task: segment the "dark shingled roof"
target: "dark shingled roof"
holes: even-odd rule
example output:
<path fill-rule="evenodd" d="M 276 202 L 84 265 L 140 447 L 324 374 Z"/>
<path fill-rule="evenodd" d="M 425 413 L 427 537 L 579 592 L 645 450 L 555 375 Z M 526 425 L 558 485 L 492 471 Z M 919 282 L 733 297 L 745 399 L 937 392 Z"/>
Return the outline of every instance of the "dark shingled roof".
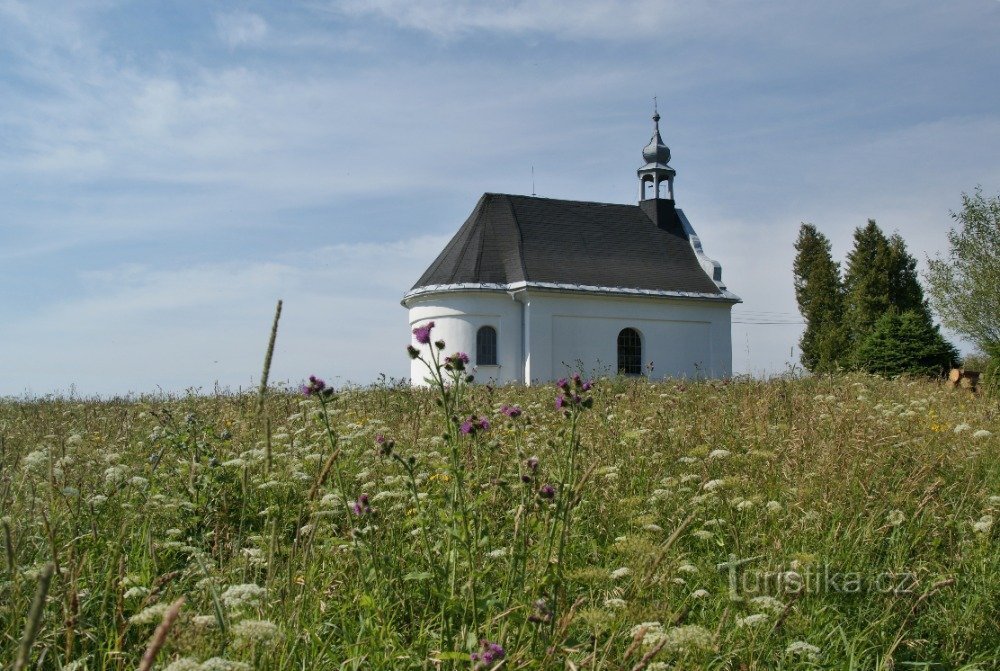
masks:
<path fill-rule="evenodd" d="M 701 267 L 671 200 L 647 200 L 638 205 L 630 205 L 572 201 L 513 195 L 486 193 L 481 198 L 470 216 L 436 259 L 415 284 L 413 290 L 434 285 L 465 284 L 510 284 L 520 282 L 537 282 L 676 292 L 690 292 L 721 295 L 722 291 Z"/>

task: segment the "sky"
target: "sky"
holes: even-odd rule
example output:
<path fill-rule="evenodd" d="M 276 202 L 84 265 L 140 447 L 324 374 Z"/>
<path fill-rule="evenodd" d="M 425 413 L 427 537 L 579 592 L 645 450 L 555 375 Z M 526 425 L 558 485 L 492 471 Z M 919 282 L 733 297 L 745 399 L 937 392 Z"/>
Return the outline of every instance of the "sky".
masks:
<path fill-rule="evenodd" d="M 886 232 L 900 232 L 920 262 L 942 249 L 963 191 L 1000 192 L 1000 0 L 805 2 L 801 1 L 499 0 L 312 0 L 304 2 L 0 1 L 0 396 L 92 395 L 246 388 L 258 382 L 276 300 L 285 300 L 270 378 L 294 383 L 313 373 L 339 385 L 407 375 L 408 316 L 398 301 L 463 222 L 483 192 L 532 193 L 553 198 L 629 203 L 637 199 L 636 170 L 651 132 L 652 97 L 658 98 L 662 133 L 677 171 L 675 194 L 729 287 L 745 301 L 734 309 L 733 360 L 736 373 L 778 375 L 797 363 L 800 329 L 792 284 L 793 243 L 801 222 L 812 222 L 830 238 L 838 261 L 847 256 L 854 228 L 874 217 Z"/>

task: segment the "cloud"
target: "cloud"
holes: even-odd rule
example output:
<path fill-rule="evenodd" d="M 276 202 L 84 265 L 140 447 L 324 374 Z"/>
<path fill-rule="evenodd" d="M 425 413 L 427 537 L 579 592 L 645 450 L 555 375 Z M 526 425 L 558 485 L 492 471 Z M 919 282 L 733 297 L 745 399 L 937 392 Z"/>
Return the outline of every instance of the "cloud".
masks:
<path fill-rule="evenodd" d="M 217 14 L 215 18 L 216 29 L 221 40 L 231 48 L 245 45 L 261 43 L 267 34 L 269 29 L 267 21 L 257 14 L 245 12 L 234 12 L 230 13 Z"/>
<path fill-rule="evenodd" d="M 0 347 L 10 362 L 0 383 L 0 395 L 71 388 L 85 395 L 153 390 L 182 391 L 189 387 L 212 388 L 216 383 L 234 388 L 251 386 L 258 377 L 272 311 L 278 297 L 285 301 L 271 379 L 297 381 L 315 372 L 338 382 L 370 382 L 380 371 L 398 377 L 408 375 L 408 360 L 403 349 L 408 340 L 407 315 L 398 300 L 448 240 L 441 236 L 423 236 L 384 245 L 368 243 L 331 245 L 254 261 L 232 261 L 168 268 L 132 263 L 77 274 L 77 283 L 83 287 L 83 296 L 46 306 L 29 317 L 20 318 L 0 335 Z"/>

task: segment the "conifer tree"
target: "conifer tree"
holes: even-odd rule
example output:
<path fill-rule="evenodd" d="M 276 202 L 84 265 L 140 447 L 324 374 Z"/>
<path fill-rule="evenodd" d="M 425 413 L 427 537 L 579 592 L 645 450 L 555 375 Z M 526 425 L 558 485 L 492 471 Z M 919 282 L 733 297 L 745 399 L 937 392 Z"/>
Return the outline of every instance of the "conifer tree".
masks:
<path fill-rule="evenodd" d="M 795 245 L 796 255 L 793 266 L 796 298 L 800 312 L 808 323 L 800 340 L 801 362 L 809 370 L 815 372 L 826 372 L 835 370 L 847 352 L 847 337 L 843 322 L 844 316 L 843 290 L 839 265 L 832 260 L 830 241 L 812 225 L 802 223 Z"/>
<path fill-rule="evenodd" d="M 848 255 L 844 280 L 847 326 L 852 342 L 856 345 L 871 331 L 875 324 L 891 307 L 890 292 L 890 256 L 889 241 L 873 219 L 869 219 L 867 225 L 856 229 L 854 235 L 854 247 Z"/>

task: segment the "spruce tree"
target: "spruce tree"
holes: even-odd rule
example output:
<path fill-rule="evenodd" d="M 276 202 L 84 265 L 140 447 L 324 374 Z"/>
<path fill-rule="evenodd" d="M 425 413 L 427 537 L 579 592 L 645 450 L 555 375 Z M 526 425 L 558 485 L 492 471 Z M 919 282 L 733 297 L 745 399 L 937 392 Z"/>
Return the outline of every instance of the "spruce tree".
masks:
<path fill-rule="evenodd" d="M 925 311 L 911 310 L 900 312 L 889 310 L 875 323 L 873 328 L 858 345 L 852 356 L 854 367 L 876 374 L 891 377 L 907 374 L 916 375 L 938 376 L 957 363 L 959 353 L 940 333 L 939 329 L 927 316 Z"/>
<path fill-rule="evenodd" d="M 856 229 L 854 235 L 854 246 L 848 256 L 844 280 L 847 325 L 852 343 L 856 346 L 871 331 L 875 324 L 891 307 L 890 292 L 890 242 L 873 219 L 869 219 L 867 225 Z"/>
<path fill-rule="evenodd" d="M 847 351 L 847 336 L 843 323 L 844 313 L 843 290 L 839 266 L 832 258 L 830 241 L 812 225 L 802 223 L 795 245 L 796 255 L 793 267 L 796 297 L 799 309 L 807 324 L 800 341 L 801 362 L 809 370 L 815 372 L 826 372 L 835 370 Z"/>

